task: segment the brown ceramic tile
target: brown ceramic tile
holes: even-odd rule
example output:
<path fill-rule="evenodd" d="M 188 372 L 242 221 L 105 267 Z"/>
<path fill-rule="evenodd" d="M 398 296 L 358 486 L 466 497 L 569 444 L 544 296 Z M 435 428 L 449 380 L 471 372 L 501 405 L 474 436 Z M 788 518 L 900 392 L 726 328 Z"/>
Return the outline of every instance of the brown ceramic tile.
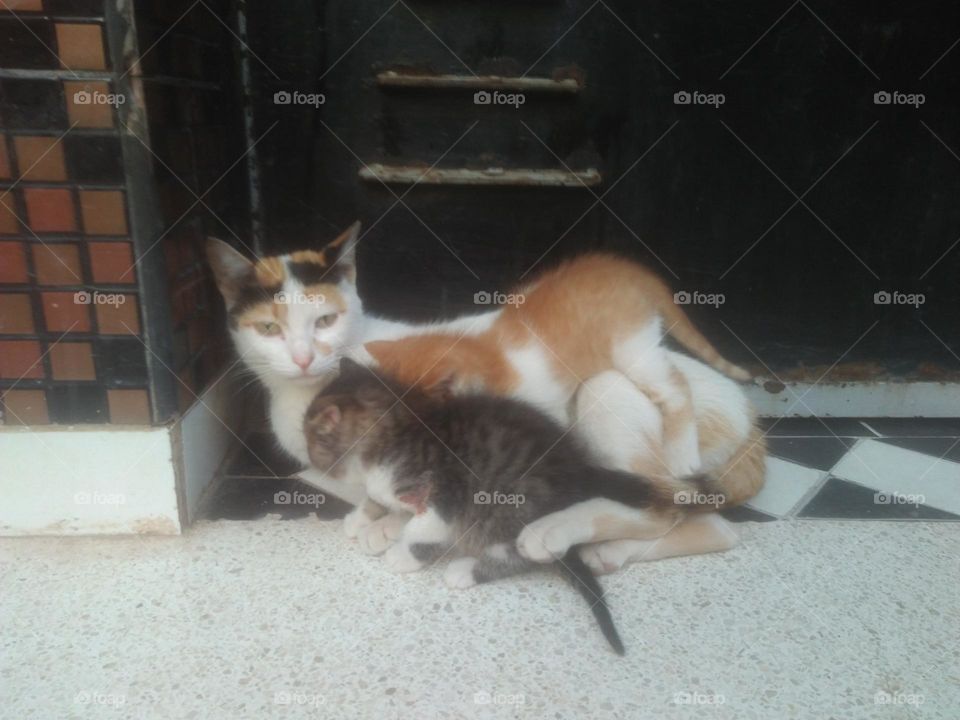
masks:
<path fill-rule="evenodd" d="M 112 389 L 107 391 L 110 416 L 110 422 L 120 424 L 149 424 L 151 420 L 148 394 L 146 390 L 125 390 Z"/>
<path fill-rule="evenodd" d="M 15 213 L 15 202 L 13 194 L 2 190 L 0 193 L 0 234 L 14 234 L 20 232 L 20 225 Z"/>
<path fill-rule="evenodd" d="M 5 425 L 32 425 L 49 423 L 45 393 L 41 390 L 9 390 L 3 396 L 4 415 Z"/>
<path fill-rule="evenodd" d="M 83 283 L 83 277 L 79 254 L 79 247 L 72 243 L 50 243 L 43 245 L 34 245 L 32 249 L 36 274 L 38 283 L 44 285 L 78 285 Z"/>
<path fill-rule="evenodd" d="M 134 283 L 136 279 L 131 243 L 121 242 L 89 242 L 88 247 L 91 260 L 93 280 L 99 283 Z"/>
<path fill-rule="evenodd" d="M 91 94 L 98 93 L 103 97 L 111 92 L 108 84 L 104 82 L 64 82 L 64 94 L 70 123 L 83 128 L 106 128 L 113 127 L 113 106 L 109 104 L 89 102 Z"/>
<path fill-rule="evenodd" d="M 89 311 L 90 305 L 81 303 L 76 301 L 76 294 L 72 292 L 45 292 L 41 294 L 46 327 L 49 332 L 89 332 L 91 328 Z"/>
<path fill-rule="evenodd" d="M 49 352 L 51 362 L 53 380 L 96 380 L 96 374 L 92 352 L 92 347 L 90 343 L 60 342 L 52 347 Z"/>
<path fill-rule="evenodd" d="M 73 198 L 70 190 L 66 189 L 32 188 L 25 188 L 24 193 L 27 209 L 27 221 L 33 232 L 68 232 L 76 230 L 76 223 Z"/>
<path fill-rule="evenodd" d="M 14 140 L 16 154 L 21 172 L 21 179 L 31 181 L 61 181 L 67 179 L 63 146 L 56 136 L 17 136 Z"/>
<path fill-rule="evenodd" d="M 8 152 L 5 135 L 0 134 L 0 179 L 8 179 L 12 177 L 12 169 Z"/>
<path fill-rule="evenodd" d="M 96 310 L 99 332 L 103 334 L 118 334 L 122 335 L 139 334 L 140 329 L 137 297 L 133 295 L 119 295 L 119 298 L 123 298 L 123 302 L 109 303 L 96 303 Z"/>
<path fill-rule="evenodd" d="M 127 231 L 126 217 L 123 193 L 118 191 L 81 190 L 80 195 L 80 205 L 85 233 L 93 235 L 125 235 Z"/>
<path fill-rule="evenodd" d="M 64 68 L 73 69 L 104 69 L 105 65 L 102 35 L 100 26 L 96 24 L 59 24 L 55 25 L 58 48 L 58 55 Z"/>
<path fill-rule="evenodd" d="M 24 293 L 0 293 L 0 333 L 19 334 L 29 334 L 34 332 L 34 326 L 30 296 Z"/>
<path fill-rule="evenodd" d="M 44 377 L 44 373 L 39 342 L 32 340 L 19 341 L 3 340 L 0 343 L 0 378 L 13 379 L 36 379 Z"/>
<path fill-rule="evenodd" d="M 24 246 L 21 242 L 0 242 L 0 284 L 27 283 L 28 279 Z"/>
<path fill-rule="evenodd" d="M 11 9 L 17 12 L 38 11 L 43 11 L 43 5 L 42 0 L 5 0 L 0 6 L 7 5 L 2 9 Z"/>

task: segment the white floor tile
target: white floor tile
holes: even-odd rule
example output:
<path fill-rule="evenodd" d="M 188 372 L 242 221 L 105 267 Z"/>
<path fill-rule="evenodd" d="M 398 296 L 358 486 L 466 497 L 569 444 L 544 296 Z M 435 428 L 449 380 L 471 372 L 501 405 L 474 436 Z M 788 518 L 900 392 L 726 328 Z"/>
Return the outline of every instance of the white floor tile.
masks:
<path fill-rule="evenodd" d="M 765 484 L 761 492 L 748 503 L 749 506 L 772 515 L 783 516 L 792 508 L 819 482 L 825 477 L 825 473 L 777 458 L 768 457 L 766 465 L 767 474 Z"/>
<path fill-rule="evenodd" d="M 866 440 L 845 456 L 831 471 L 831 475 L 883 491 L 905 495 L 923 495 L 923 500 L 919 503 L 960 515 L 960 464 L 955 463 L 881 442 Z"/>

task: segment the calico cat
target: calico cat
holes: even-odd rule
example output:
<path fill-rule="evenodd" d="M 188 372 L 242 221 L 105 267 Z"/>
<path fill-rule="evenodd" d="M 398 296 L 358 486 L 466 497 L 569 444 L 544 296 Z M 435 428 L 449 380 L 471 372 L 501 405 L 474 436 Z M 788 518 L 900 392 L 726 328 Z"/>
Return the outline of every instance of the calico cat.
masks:
<path fill-rule="evenodd" d="M 629 260 L 605 253 L 589 253 L 565 262 L 513 293 L 520 301 L 504 306 L 487 329 L 469 335 L 447 329 L 389 341 L 372 341 L 363 346 L 381 369 L 405 383 L 428 386 L 442 379 L 453 378 L 458 389 L 478 389 L 531 402 L 562 422 L 566 420 L 571 399 L 585 379 L 615 369 L 633 381 L 658 407 L 663 420 L 663 460 L 670 475 L 678 477 L 693 473 L 700 464 L 694 409 L 688 385 L 660 340 L 667 333 L 722 373 L 740 380 L 750 377 L 747 372 L 723 359 L 691 322 L 666 285 L 650 270 Z"/>
<path fill-rule="evenodd" d="M 384 508 L 413 513 L 398 541 L 384 555 L 389 568 L 402 573 L 417 570 L 455 549 L 465 555 L 448 566 L 444 580 L 453 587 L 466 587 L 527 571 L 535 565 L 520 554 L 516 542 L 522 530 L 537 519 L 592 498 L 605 498 L 636 508 L 649 516 L 652 533 L 663 534 L 679 513 L 673 497 L 678 488 L 698 488 L 696 481 L 675 482 L 670 488 L 632 474 L 603 468 L 590 460 L 585 448 L 564 427 L 525 402 L 482 394 L 439 397 L 405 386 L 345 358 L 338 376 L 312 401 L 303 422 L 312 464 L 332 477 L 363 484 L 369 497 Z M 599 586 L 572 547 L 557 564 L 589 602 L 605 636 L 618 653 L 624 652 Z"/>

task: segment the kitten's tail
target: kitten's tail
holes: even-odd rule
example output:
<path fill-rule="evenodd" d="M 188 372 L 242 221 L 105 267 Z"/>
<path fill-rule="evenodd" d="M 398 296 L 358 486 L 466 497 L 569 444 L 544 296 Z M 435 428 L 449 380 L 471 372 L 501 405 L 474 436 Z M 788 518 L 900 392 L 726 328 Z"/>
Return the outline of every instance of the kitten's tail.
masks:
<path fill-rule="evenodd" d="M 739 505 L 754 497 L 762 488 L 765 482 L 766 450 L 764 437 L 759 428 L 754 427 L 748 436 L 725 464 L 707 474 L 685 479 L 690 484 L 700 493 L 719 502 L 719 507 L 710 502 L 704 504 L 694 503 L 687 509 L 693 511 L 711 511 Z"/>
<path fill-rule="evenodd" d="M 682 307 L 675 302 L 659 303 L 659 310 L 666 320 L 670 335 L 688 350 L 714 368 L 723 374 L 737 381 L 746 381 L 752 379 L 752 375 L 746 370 L 726 360 L 697 328 L 693 324 Z"/>
<path fill-rule="evenodd" d="M 614 624 L 609 608 L 606 603 L 603 589 L 579 555 L 579 546 L 573 546 L 558 564 L 563 575 L 568 578 L 588 603 L 593 614 L 603 634 L 615 652 L 621 656 L 625 654 L 625 648 Z"/>

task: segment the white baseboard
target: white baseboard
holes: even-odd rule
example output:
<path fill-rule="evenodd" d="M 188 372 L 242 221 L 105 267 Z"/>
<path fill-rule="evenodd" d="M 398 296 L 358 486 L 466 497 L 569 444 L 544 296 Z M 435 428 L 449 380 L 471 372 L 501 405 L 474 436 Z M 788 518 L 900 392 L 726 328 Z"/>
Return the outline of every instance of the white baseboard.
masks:
<path fill-rule="evenodd" d="M 747 394 L 761 416 L 882 417 L 960 417 L 960 384 L 936 382 L 851 382 L 847 383 L 798 383 L 755 385 L 747 388 Z"/>

